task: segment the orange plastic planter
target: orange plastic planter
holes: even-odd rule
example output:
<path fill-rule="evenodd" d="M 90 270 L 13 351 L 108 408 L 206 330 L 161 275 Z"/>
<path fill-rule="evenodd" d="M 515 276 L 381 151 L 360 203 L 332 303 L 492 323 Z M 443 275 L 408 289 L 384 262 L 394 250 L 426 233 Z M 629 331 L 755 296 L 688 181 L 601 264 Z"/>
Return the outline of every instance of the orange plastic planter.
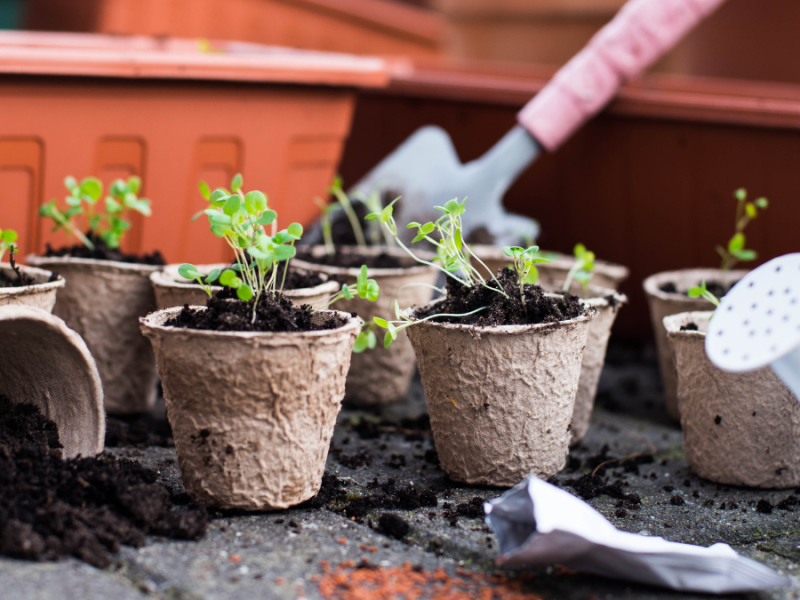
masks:
<path fill-rule="evenodd" d="M 195 42 L 66 34 L 5 33 L 0 33 L 0 223 L 21 233 L 21 255 L 42 250 L 45 242 L 66 243 L 63 234 L 54 235 L 37 215 L 41 202 L 64 195 L 63 180 L 68 173 L 80 177 L 95 173 L 108 185 L 113 178 L 138 173 L 144 180 L 143 194 L 153 199 L 153 217 L 136 220 L 126 241 L 127 251 L 161 250 L 169 261 L 219 262 L 228 259 L 228 248 L 208 233 L 204 222 L 190 223 L 191 216 L 205 206 L 196 188 L 201 178 L 213 186 L 227 184 L 234 173 L 242 171 L 248 189 L 261 189 L 269 194 L 271 206 L 279 212 L 282 220 L 307 222 L 315 216 L 314 195 L 323 195 L 336 171 L 351 122 L 357 86 L 385 86 L 387 78 L 382 60 L 236 44 L 223 45 L 217 53 L 200 52 Z"/>

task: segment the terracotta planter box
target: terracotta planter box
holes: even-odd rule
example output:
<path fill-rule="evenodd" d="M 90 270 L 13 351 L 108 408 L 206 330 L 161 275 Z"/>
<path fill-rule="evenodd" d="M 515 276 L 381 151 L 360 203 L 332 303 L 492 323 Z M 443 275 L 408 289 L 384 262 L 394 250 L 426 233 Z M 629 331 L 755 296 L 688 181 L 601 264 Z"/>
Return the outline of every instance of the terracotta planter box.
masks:
<path fill-rule="evenodd" d="M 347 314 L 348 322 L 338 329 L 290 333 L 202 331 L 164 326 L 166 321 L 182 309 L 173 308 L 159 311 L 141 319 L 143 333 L 151 340 L 155 352 L 184 485 L 193 498 L 221 508 L 252 510 L 279 509 L 299 504 L 319 492 L 333 430 L 343 397 L 350 356 L 362 321 Z"/>
<path fill-rule="evenodd" d="M 170 265 L 165 268 L 152 274 L 150 278 L 154 289 L 156 305 L 158 309 L 174 307 L 193 306 L 205 306 L 209 297 L 204 288 L 196 283 L 187 280 L 181 277 L 178 271 L 180 265 Z M 312 287 L 285 291 L 284 295 L 291 299 L 293 303 L 300 305 L 317 303 L 335 294 L 339 289 L 340 285 L 332 281 L 326 281 L 320 285 Z M 220 263 L 211 265 L 195 265 L 201 273 L 207 274 L 215 269 L 223 270 L 229 267 L 231 263 Z M 212 293 L 222 290 L 222 286 L 210 286 Z M 327 279 L 327 275 L 321 275 Z"/>
<path fill-rule="evenodd" d="M 324 194 L 337 169 L 355 103 L 356 87 L 386 84 L 385 64 L 382 60 L 250 46 L 243 50 L 222 44 L 222 53 L 200 52 L 196 40 L 164 40 L 91 35 L 0 32 L 0 205 L 6 207 L 3 226 L 17 230 L 24 241 L 19 254 L 42 252 L 45 242 L 63 246 L 67 239 L 38 217 L 38 206 L 51 199 L 64 197 L 63 177 L 96 175 L 108 186 L 115 178 L 137 174 L 144 180 L 142 195 L 153 199 L 153 217 L 135 218 L 122 249 L 137 253 L 159 249 L 170 262 L 217 263 L 233 258 L 224 242 L 211 236 L 203 223 L 191 223 L 191 216 L 207 206 L 196 187 L 203 178 L 213 187 L 227 185 L 234 174 L 241 171 L 251 187 L 268 191 L 270 204 L 287 221 L 309 222 L 318 212 L 311 199 Z M 76 123 L 80 123 L 80 136 L 75 135 Z"/>
<path fill-rule="evenodd" d="M 375 405 L 391 403 L 401 399 L 407 394 L 415 368 L 414 352 L 405 332 L 401 332 L 388 350 L 382 347 L 382 338 L 378 334 L 378 344 L 375 349 L 352 355 L 347 381 L 346 400 L 362 405 Z M 436 268 L 418 264 L 404 268 L 381 268 L 369 269 L 369 276 L 380 285 L 380 298 L 374 302 L 358 298 L 337 301 L 332 307 L 338 310 L 357 313 L 366 323 L 371 323 L 374 316 L 385 318 L 394 314 L 394 303 L 395 297 L 402 309 L 429 302 L 435 292 L 430 287 L 420 286 L 403 287 L 416 282 L 434 286 L 439 272 Z M 298 267 L 323 273 L 341 280 L 349 285 L 355 283 L 359 272 L 359 268 L 345 268 L 319 264 L 293 259 L 293 264 Z M 386 252 L 407 259 L 411 258 L 400 248 L 372 247 L 362 251 L 371 254 Z M 310 249 L 315 254 L 321 256 L 325 251 L 324 247 L 315 246 Z M 420 257 L 426 258 L 433 257 L 419 252 Z M 347 248 L 355 252 L 363 252 L 353 248 Z"/>
<path fill-rule="evenodd" d="M 0 287 L 0 306 L 7 305 L 25 305 L 51 312 L 56 302 L 56 295 L 59 289 L 64 287 L 65 282 L 63 278 L 53 281 L 49 281 L 52 273 L 35 267 L 23 266 L 17 266 L 21 271 L 34 279 L 36 283 L 30 286 L 12 287 Z M 0 263 L 0 270 L 13 277 L 14 273 L 9 264 Z"/>
<path fill-rule="evenodd" d="M 747 271 L 741 270 L 732 270 L 726 275 L 718 269 L 685 269 L 678 271 L 672 271 L 655 274 L 644 280 L 643 286 L 649 305 L 653 332 L 655 337 L 667 411 L 670 417 L 676 420 L 680 419 L 678 405 L 677 382 L 673 351 L 668 340 L 663 324 L 664 317 L 685 312 L 707 310 L 711 305 L 707 300 L 700 298 L 690 298 L 684 293 L 691 287 L 698 285 L 704 280 L 708 282 L 725 282 L 729 287 L 743 277 Z M 664 292 L 659 288 L 669 283 L 675 284 L 679 293 Z"/>
<path fill-rule="evenodd" d="M 663 324 L 675 355 L 678 384 L 677 388 L 685 455 L 690 468 L 700 476 L 718 483 L 768 488 L 786 488 L 800 485 L 800 402 L 769 367 L 746 373 L 726 373 L 714 366 L 705 354 L 705 337 L 711 312 L 687 312 L 664 318 Z M 691 323 L 697 324 L 699 331 L 681 331 L 680 327 Z"/>

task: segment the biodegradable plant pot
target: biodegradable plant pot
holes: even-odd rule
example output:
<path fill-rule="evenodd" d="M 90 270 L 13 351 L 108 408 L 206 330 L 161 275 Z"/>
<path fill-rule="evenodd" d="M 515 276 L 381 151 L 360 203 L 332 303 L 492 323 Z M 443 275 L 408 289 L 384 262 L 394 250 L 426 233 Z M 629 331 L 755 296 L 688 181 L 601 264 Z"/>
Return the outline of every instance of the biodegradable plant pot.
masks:
<path fill-rule="evenodd" d="M 152 342 L 163 386 L 168 417 L 172 428 L 184 486 L 193 498 L 221 508 L 255 510 L 287 508 L 313 497 L 320 487 L 333 430 L 343 397 L 351 353 L 361 326 L 360 319 L 339 313 L 350 318 L 343 327 L 331 330 L 292 333 L 232 332 L 204 331 L 163 326 L 167 320 L 183 309 L 176 307 L 158 311 L 141 320 L 143 333 Z"/>
<path fill-rule="evenodd" d="M 629 277 L 629 268 L 600 260 L 596 260 L 592 285 L 616 290 Z M 502 248 L 493 245 L 470 245 L 470 251 L 485 264 L 491 272 L 487 272 L 476 260 L 474 266 L 487 277 L 496 274 L 498 270 L 508 265 L 512 262 L 503 252 Z M 575 263 L 574 257 L 565 254 L 545 252 L 547 254 L 552 254 L 556 256 L 550 263 L 541 263 L 536 265 L 540 275 L 540 283 L 544 286 L 547 282 L 552 284 L 565 281 L 569 271 Z"/>
<path fill-rule="evenodd" d="M 675 420 L 680 420 L 677 396 L 677 381 L 673 353 L 663 323 L 664 317 L 684 312 L 708 310 L 712 305 L 704 298 L 690 298 L 685 293 L 691 287 L 699 285 L 703 280 L 720 282 L 727 277 L 726 285 L 731 285 L 743 277 L 747 271 L 743 270 L 734 270 L 724 274 L 720 269 L 685 269 L 676 271 L 662 272 L 651 276 L 644 280 L 643 287 L 648 300 L 652 325 L 658 353 L 660 371 L 663 383 L 666 407 L 670 417 Z M 679 292 L 664 292 L 659 288 L 670 283 L 674 284 Z"/>
<path fill-rule="evenodd" d="M 628 302 L 627 297 L 611 289 L 590 285 L 586 291 L 577 282 L 573 282 L 570 292 L 580 297 L 584 304 L 596 309 L 596 313 L 590 324 L 581 365 L 581 372 L 574 407 L 571 428 L 571 445 L 577 444 L 586 434 L 593 409 L 598 385 L 605 359 L 610 334 L 618 312 L 623 304 Z M 553 292 L 562 290 L 563 282 L 545 282 L 542 286 L 545 290 Z"/>
<path fill-rule="evenodd" d="M 405 332 L 401 332 L 388 350 L 383 348 L 380 341 L 375 349 L 353 355 L 347 379 L 345 399 L 355 404 L 366 405 L 376 405 L 390 403 L 401 399 L 406 395 L 415 369 L 414 352 Z M 410 267 L 396 268 L 369 268 L 369 276 L 377 281 L 380 287 L 380 297 L 375 303 L 359 298 L 337 301 L 332 308 L 343 311 L 356 313 L 367 323 L 371 323 L 374 316 L 385 318 L 394 317 L 394 300 L 397 299 L 401 309 L 430 302 L 435 290 L 425 286 L 406 286 L 412 283 L 422 283 L 430 286 L 435 284 L 439 273 L 438 269 L 426 265 L 416 264 Z M 295 259 L 294 264 L 298 267 L 323 273 L 349 284 L 354 284 L 359 273 L 359 268 L 348 268 L 317 264 Z M 372 247 L 362 250 L 351 246 L 339 251 L 368 255 L 385 253 L 409 259 L 408 255 L 400 248 Z M 322 256 L 326 251 L 321 245 L 305 249 L 315 256 Z M 428 260 L 434 257 L 429 253 L 414 252 L 420 257 Z"/>
<path fill-rule="evenodd" d="M 407 328 L 419 366 L 436 447 L 442 467 L 453 480 L 466 483 L 511 487 L 532 472 L 540 477 L 551 477 L 564 467 L 571 438 L 570 425 L 581 372 L 581 362 L 591 319 L 591 314 L 559 323 L 516 326 L 482 327 L 425 321 Z"/>
<path fill-rule="evenodd" d="M 31 256 L 26 262 L 58 272 L 66 279 L 67 284 L 58 296 L 53 313 L 65 320 L 68 326 L 82 336 L 95 359 L 103 385 L 106 412 L 110 414 L 132 414 L 146 412 L 152 407 L 156 397 L 157 372 L 151 346 L 139 331 L 138 319 L 155 308 L 155 298 L 149 276 L 162 267 L 148 265 L 80 258 Z"/>
<path fill-rule="evenodd" d="M 61 277 L 54 281 L 50 281 L 52 272 L 34 267 L 24 266 L 18 266 L 21 272 L 35 279 L 35 285 L 15 287 L 0 287 L 0 306 L 7 305 L 20 305 L 29 306 L 51 312 L 56 302 L 56 295 L 59 289 L 64 287 L 66 281 Z M 13 268 L 7 263 L 0 263 L 0 270 L 10 276 L 14 276 Z"/>
<path fill-rule="evenodd" d="M 41 309 L 19 305 L 7 305 L 0 308 L 0 394 L 14 402 L 32 404 L 38 407 L 42 414 L 56 423 L 65 458 L 73 458 L 79 455 L 89 457 L 103 452 L 105 432 L 105 416 L 103 408 L 103 392 L 96 364 L 84 341 L 60 319 Z"/>
<path fill-rule="evenodd" d="M 168 265 L 167 267 L 150 275 L 155 295 L 156 307 L 160 309 L 188 305 L 205 305 L 208 299 L 208 295 L 203 287 L 180 276 L 178 272 L 179 265 Z M 322 284 L 309 288 L 303 288 L 284 291 L 283 295 L 291 299 L 293 303 L 298 305 L 313 304 L 331 296 L 338 291 L 339 285 L 333 281 L 327 281 L 327 276 L 323 272 L 320 276 L 326 279 Z M 229 263 L 209 264 L 196 266 L 201 273 L 207 273 L 216 268 L 223 269 L 230 267 Z M 212 293 L 222 290 L 222 286 L 210 286 Z"/>
<path fill-rule="evenodd" d="M 800 485 L 800 402 L 769 367 L 746 373 L 730 373 L 722 371 L 712 364 L 705 352 L 705 337 L 711 312 L 688 312 L 666 317 L 663 324 L 674 352 L 677 374 L 677 389 L 686 459 L 692 471 L 702 477 L 718 483 L 766 488 L 786 488 Z M 680 331 L 680 327 L 695 322 L 699 331 Z"/>

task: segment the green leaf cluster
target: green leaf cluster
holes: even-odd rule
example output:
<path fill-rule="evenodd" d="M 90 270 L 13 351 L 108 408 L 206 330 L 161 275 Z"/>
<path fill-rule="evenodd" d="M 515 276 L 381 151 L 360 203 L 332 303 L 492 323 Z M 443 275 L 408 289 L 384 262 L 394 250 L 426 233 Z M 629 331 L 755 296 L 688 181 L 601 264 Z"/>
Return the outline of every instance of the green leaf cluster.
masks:
<path fill-rule="evenodd" d="M 584 244 L 578 243 L 574 248 L 573 253 L 576 260 L 568 273 L 563 286 L 563 291 L 569 291 L 573 281 L 578 281 L 586 292 L 594 273 L 596 257 L 594 252 L 588 250 Z"/>
<path fill-rule="evenodd" d="M 113 182 L 103 201 L 103 183 L 95 177 L 87 177 L 79 182 L 72 176 L 67 176 L 63 182 L 69 194 L 65 197 L 66 208 L 60 208 L 54 199 L 40 206 L 39 214 L 54 221 L 53 231 L 63 230 L 67 233 L 73 235 L 88 248 L 94 249 L 95 245 L 90 238 L 102 239 L 106 246 L 113 249 L 118 248 L 125 234 L 132 226 L 126 215 L 131 211 L 147 216 L 152 216 L 151 201 L 138 196 L 142 183 L 140 177 L 132 176 L 126 180 L 118 179 Z M 84 230 L 88 232 L 90 236 L 84 235 Z"/>
<path fill-rule="evenodd" d="M 704 279 L 699 286 L 695 286 L 691 288 L 687 291 L 687 296 L 694 298 L 698 298 L 702 297 L 711 303 L 716 307 L 718 307 L 720 303 L 718 298 L 707 289 L 706 281 Z"/>
<path fill-rule="evenodd" d="M 18 238 L 17 232 L 10 229 L 0 229 L 0 262 L 2 262 L 5 254 L 8 250 L 14 252 L 16 247 L 15 245 Z"/>
<path fill-rule="evenodd" d="M 523 248 L 518 246 L 508 246 L 503 248 L 504 254 L 513 259 L 513 267 L 518 275 L 518 284 L 522 293 L 524 285 L 528 284 L 532 285 L 537 283 L 539 276 L 539 272 L 535 265 L 541 263 L 547 263 L 551 261 L 541 254 L 538 246 L 532 245 L 527 248 Z"/>
<path fill-rule="evenodd" d="M 748 224 L 758 216 L 758 211 L 768 208 L 768 200 L 762 196 L 751 202 L 747 200 L 747 189 L 739 188 L 733 194 L 737 202 L 735 231 L 725 247 L 720 245 L 716 246 L 716 251 L 722 259 L 721 270 L 726 271 L 730 270 L 739 262 L 746 262 L 756 260 L 757 252 L 746 248 L 746 238 L 744 232 Z"/>

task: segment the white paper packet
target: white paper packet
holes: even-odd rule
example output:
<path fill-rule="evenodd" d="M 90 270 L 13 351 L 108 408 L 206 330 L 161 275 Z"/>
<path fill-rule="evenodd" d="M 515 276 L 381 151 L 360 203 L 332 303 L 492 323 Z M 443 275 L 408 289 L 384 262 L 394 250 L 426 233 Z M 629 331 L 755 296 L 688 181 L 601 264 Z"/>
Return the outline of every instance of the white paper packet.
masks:
<path fill-rule="evenodd" d="M 497 535 L 502 553 L 497 563 L 511 566 L 543 566 L 556 564 L 604 576 L 670 588 L 675 590 L 722 594 L 785 587 L 791 580 L 760 563 L 739 555 L 728 544 L 718 543 L 708 548 L 668 541 L 664 539 L 620 531 L 591 506 L 571 494 L 533 476 L 529 476 L 515 487 L 484 505 L 487 523 Z"/>

